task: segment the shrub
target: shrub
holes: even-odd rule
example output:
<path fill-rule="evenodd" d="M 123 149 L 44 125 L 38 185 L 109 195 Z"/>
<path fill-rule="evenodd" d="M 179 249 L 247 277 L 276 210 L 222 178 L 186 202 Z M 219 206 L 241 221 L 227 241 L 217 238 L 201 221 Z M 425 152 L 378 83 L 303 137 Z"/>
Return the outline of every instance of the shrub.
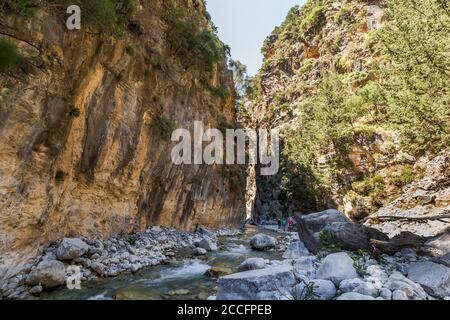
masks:
<path fill-rule="evenodd" d="M 183 65 L 187 68 L 193 66 L 211 71 L 215 63 L 219 62 L 225 55 L 225 47 L 222 42 L 218 39 L 214 29 L 211 25 L 204 27 L 198 17 L 194 16 L 189 16 L 185 9 L 176 4 L 173 0 L 168 5 L 167 12 L 163 17 L 168 26 L 168 39 L 171 44 L 172 52 L 179 57 Z"/>
<path fill-rule="evenodd" d="M 31 5 L 31 1 L 29 0 L 4 0 L 0 1 L 0 14 L 5 14 L 11 12 L 18 14 L 26 18 L 31 18 L 32 16 Z"/>
<path fill-rule="evenodd" d="M 153 125 L 162 138 L 168 140 L 170 139 L 173 131 L 174 131 L 175 127 L 175 123 L 169 119 L 163 116 L 158 116 L 154 121 Z"/>
<path fill-rule="evenodd" d="M 79 117 L 80 115 L 80 110 L 78 108 L 74 107 L 73 106 L 69 112 L 69 116 L 75 118 Z"/>
<path fill-rule="evenodd" d="M 405 186 L 413 182 L 414 180 L 414 170 L 412 166 L 411 165 L 407 165 L 402 168 L 402 169 L 399 175 L 397 175 L 391 176 L 390 181 L 391 183 L 400 188 Z"/>
<path fill-rule="evenodd" d="M 340 25 L 345 23 L 352 24 L 356 22 L 356 20 L 352 13 L 350 9 L 344 7 L 340 9 L 340 10 L 334 17 L 335 24 L 336 23 Z"/>
<path fill-rule="evenodd" d="M 321 249 L 324 250 L 333 252 L 337 252 L 342 251 L 342 247 L 340 245 L 333 242 L 331 233 L 328 231 L 321 231 L 319 235 L 320 242 L 321 246 Z"/>
<path fill-rule="evenodd" d="M 0 72 L 17 66 L 21 64 L 23 60 L 22 56 L 18 53 L 16 46 L 12 43 L 4 39 L 0 39 Z"/>
<path fill-rule="evenodd" d="M 220 86 L 215 86 L 207 85 L 206 87 L 207 89 L 214 97 L 219 98 L 222 100 L 226 100 L 229 96 L 230 94 L 227 88 L 223 86 L 219 85 Z"/>
<path fill-rule="evenodd" d="M 378 175 L 376 175 L 372 177 L 365 177 L 363 180 L 359 181 L 353 182 L 352 187 L 353 190 L 357 193 L 364 196 L 369 196 L 376 193 L 376 194 L 380 193 L 384 191 L 385 185 L 384 178 Z"/>
<path fill-rule="evenodd" d="M 114 30 L 118 21 L 118 18 L 116 10 L 117 6 L 117 0 L 53 0 L 59 5 L 65 7 L 71 5 L 77 5 L 80 7 L 83 17 L 83 21 L 93 24 L 108 30 Z"/>
<path fill-rule="evenodd" d="M 78 5 L 81 9 L 83 21 L 101 28 L 104 31 L 113 33 L 117 35 L 122 35 L 125 29 L 124 26 L 130 26 L 131 21 L 133 30 L 133 25 L 138 23 L 130 20 L 136 6 L 136 0 L 49 0 L 57 6 L 65 8 L 71 5 Z M 140 26 L 136 25 L 135 28 Z"/>

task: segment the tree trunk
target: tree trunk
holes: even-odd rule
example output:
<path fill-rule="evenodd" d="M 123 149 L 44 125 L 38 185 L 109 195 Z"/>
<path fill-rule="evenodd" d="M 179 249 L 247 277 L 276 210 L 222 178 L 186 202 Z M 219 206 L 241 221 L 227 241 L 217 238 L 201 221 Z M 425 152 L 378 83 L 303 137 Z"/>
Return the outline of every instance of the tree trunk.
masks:
<path fill-rule="evenodd" d="M 372 239 L 370 241 L 371 245 L 382 252 L 388 254 L 392 255 L 401 250 L 407 248 L 411 249 L 417 252 L 419 251 L 424 243 L 424 238 L 421 237 L 410 232 L 401 232 L 400 234 L 394 237 L 388 241 L 383 241 Z"/>

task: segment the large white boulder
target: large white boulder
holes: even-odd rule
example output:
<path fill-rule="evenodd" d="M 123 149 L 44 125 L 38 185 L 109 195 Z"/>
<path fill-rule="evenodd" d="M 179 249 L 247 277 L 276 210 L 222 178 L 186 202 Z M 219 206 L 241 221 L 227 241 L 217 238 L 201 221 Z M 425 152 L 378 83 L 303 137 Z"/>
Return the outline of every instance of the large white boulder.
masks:
<path fill-rule="evenodd" d="M 64 264 L 62 262 L 55 260 L 45 260 L 40 262 L 35 269 L 33 269 L 26 279 L 26 284 L 32 286 L 40 284 L 45 287 L 55 287 L 64 284 L 66 280 L 66 273 Z"/>
<path fill-rule="evenodd" d="M 205 238 L 199 242 L 198 247 L 202 248 L 208 251 L 214 251 L 218 250 L 218 248 L 216 244 L 210 239 L 209 238 Z"/>
<path fill-rule="evenodd" d="M 309 252 L 302 241 L 295 241 L 291 243 L 290 243 L 287 249 L 284 253 L 282 257 L 284 258 L 282 259 L 298 259 L 305 256 L 309 256 Z"/>
<path fill-rule="evenodd" d="M 218 283 L 217 300 L 286 300 L 292 298 L 291 292 L 293 287 L 296 283 L 292 266 L 288 265 L 283 265 L 275 267 L 257 270 L 248 271 L 230 275 L 219 278 Z"/>
<path fill-rule="evenodd" d="M 414 282 L 407 278 L 402 274 L 400 272 L 396 271 L 389 276 L 389 278 L 385 284 L 384 287 L 394 292 L 397 290 L 402 291 L 405 293 L 409 300 L 427 300 L 427 294 L 420 285 Z"/>
<path fill-rule="evenodd" d="M 387 282 L 389 277 L 387 273 L 381 266 L 377 265 L 369 265 L 365 271 L 366 275 L 364 280 L 368 283 L 370 283 L 374 288 L 379 289 L 383 288 L 384 284 Z"/>
<path fill-rule="evenodd" d="M 265 234 L 257 234 L 250 239 L 250 244 L 253 249 L 258 250 L 264 250 L 269 249 L 275 247 L 276 243 L 276 239 Z"/>
<path fill-rule="evenodd" d="M 376 289 L 373 284 L 369 283 L 366 282 L 358 278 L 354 278 L 356 279 L 346 279 L 341 282 L 339 288 L 343 293 L 351 292 L 355 292 L 363 295 L 372 296 L 377 296 L 379 292 L 380 291 Z"/>
<path fill-rule="evenodd" d="M 262 258 L 248 258 L 238 266 L 238 270 L 242 272 L 252 270 L 264 269 L 266 266 L 266 260 L 265 260 Z"/>
<path fill-rule="evenodd" d="M 315 265 L 318 259 L 314 256 L 306 256 L 308 257 L 304 257 L 294 260 L 293 262 L 293 266 L 294 274 L 298 280 L 304 280 L 302 281 L 310 280 L 316 278 L 316 269 Z"/>
<path fill-rule="evenodd" d="M 328 280 L 315 279 L 308 282 L 303 282 L 295 286 L 293 290 L 293 294 L 296 300 L 332 300 L 336 295 L 337 291 L 334 283 Z"/>
<path fill-rule="evenodd" d="M 374 297 L 365 295 L 359 293 L 353 292 L 347 292 L 349 293 L 345 293 L 338 297 L 336 300 L 376 300 Z"/>
<path fill-rule="evenodd" d="M 79 238 L 64 238 L 61 242 L 57 248 L 56 253 L 57 258 L 62 261 L 67 260 L 72 260 L 78 258 L 82 256 L 89 251 L 89 245 Z"/>
<path fill-rule="evenodd" d="M 331 280 L 337 286 L 339 286 L 340 282 L 346 279 L 351 279 L 358 278 L 358 275 L 355 269 L 354 265 L 354 261 L 350 258 L 348 254 L 344 252 L 329 254 L 323 261 L 317 272 L 317 279 Z"/>
<path fill-rule="evenodd" d="M 425 290 L 429 294 L 434 297 L 443 298 L 450 295 L 450 268 L 443 265 L 431 262 L 419 262 L 410 264 L 408 271 L 408 279 L 420 284 Z"/>

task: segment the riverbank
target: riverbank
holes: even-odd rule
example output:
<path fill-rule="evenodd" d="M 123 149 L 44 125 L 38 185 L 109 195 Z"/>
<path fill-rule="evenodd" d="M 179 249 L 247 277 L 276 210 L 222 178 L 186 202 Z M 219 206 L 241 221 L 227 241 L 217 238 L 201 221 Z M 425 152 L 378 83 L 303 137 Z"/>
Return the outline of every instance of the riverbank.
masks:
<path fill-rule="evenodd" d="M 177 255 L 178 261 L 190 256 L 205 254 L 209 251 L 218 250 L 217 243 L 219 237 L 238 235 L 241 231 L 237 229 L 224 228 L 213 231 L 202 229 L 195 233 L 191 233 L 169 228 L 154 226 L 144 232 L 122 237 L 115 237 L 105 240 L 81 238 L 65 238 L 59 242 L 55 243 L 44 249 L 41 255 L 30 260 L 17 275 L 5 281 L 0 286 L 0 297 L 7 299 L 24 299 L 37 297 L 43 292 L 65 285 L 68 277 L 74 276 L 83 283 L 95 282 L 100 278 L 117 277 L 117 275 L 135 273 L 146 268 L 168 263 Z M 79 269 L 70 268 L 70 266 L 79 267 Z"/>
<path fill-rule="evenodd" d="M 352 252 L 324 246 L 317 255 L 311 255 L 299 238 L 296 232 L 284 232 L 271 225 L 258 226 L 248 226 L 244 229 L 199 230 L 193 233 L 155 226 L 139 234 L 102 240 L 79 238 L 65 239 L 46 248 L 40 256 L 31 261 L 29 266 L 2 287 L 4 298 L 13 299 L 111 299 L 122 300 L 175 299 L 199 300 L 214 299 L 225 300 L 229 299 L 322 300 L 423 300 L 446 299 L 450 296 L 450 262 L 446 256 L 438 258 L 417 255 L 414 251 L 406 249 L 392 256 L 384 255 L 374 256 L 364 251 Z M 80 290 L 69 290 L 66 285 L 66 279 L 74 279 L 73 267 L 79 267 Z"/>

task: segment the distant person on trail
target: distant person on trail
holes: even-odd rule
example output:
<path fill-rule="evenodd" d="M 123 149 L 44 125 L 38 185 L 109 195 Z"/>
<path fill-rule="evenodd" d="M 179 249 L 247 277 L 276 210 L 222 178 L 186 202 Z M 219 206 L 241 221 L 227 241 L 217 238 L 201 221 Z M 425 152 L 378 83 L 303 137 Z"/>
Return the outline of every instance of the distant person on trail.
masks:
<path fill-rule="evenodd" d="M 286 230 L 287 222 L 286 218 L 283 218 L 279 221 L 281 221 L 281 227 L 280 229 L 284 231 Z"/>
<path fill-rule="evenodd" d="M 292 217 L 289 217 L 288 222 L 288 227 L 292 227 L 294 225 L 294 221 Z"/>
<path fill-rule="evenodd" d="M 282 224 L 282 223 L 281 219 L 278 219 L 278 228 L 280 231 Z"/>

